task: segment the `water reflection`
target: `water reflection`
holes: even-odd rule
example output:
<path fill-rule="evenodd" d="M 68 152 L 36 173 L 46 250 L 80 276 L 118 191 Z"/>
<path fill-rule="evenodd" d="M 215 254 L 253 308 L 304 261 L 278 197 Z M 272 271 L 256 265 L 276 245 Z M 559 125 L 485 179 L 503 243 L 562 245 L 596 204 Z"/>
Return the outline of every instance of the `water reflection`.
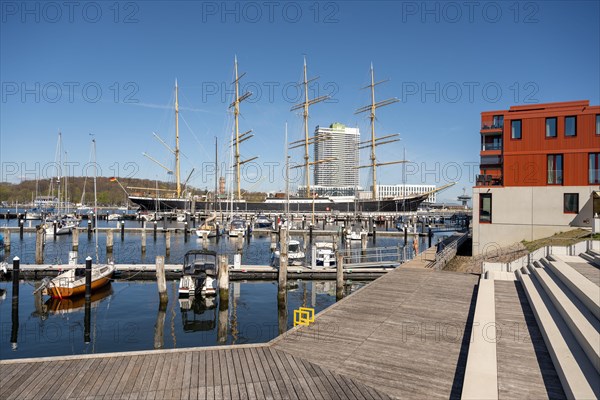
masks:
<path fill-rule="evenodd" d="M 290 280 L 283 297 L 279 298 L 277 283 L 269 281 L 243 282 L 230 282 L 228 297 L 222 302 L 218 296 L 181 299 L 177 298 L 177 284 L 173 281 L 169 282 L 169 298 L 167 303 L 160 304 L 155 282 L 141 281 L 116 281 L 93 293 L 87 305 L 84 296 L 60 300 L 34 295 L 35 284 L 21 283 L 19 297 L 12 298 L 12 282 L 0 282 L 0 289 L 5 290 L 6 301 L 0 301 L 0 315 L 7 317 L 0 336 L 0 348 L 14 348 L 11 352 L 1 352 L 0 358 L 22 358 L 139 350 L 180 348 L 229 344 L 263 343 L 290 329 L 293 324 L 293 310 L 302 306 L 313 307 L 317 313 L 335 302 L 335 281 L 318 282 Z M 345 287 L 346 292 L 356 288 L 357 283 Z"/>
<path fill-rule="evenodd" d="M 214 329 L 216 325 L 217 315 L 217 303 L 215 295 L 207 297 L 203 296 L 193 296 L 188 298 L 179 298 L 179 304 L 183 329 L 184 332 L 199 332 L 210 331 Z"/>

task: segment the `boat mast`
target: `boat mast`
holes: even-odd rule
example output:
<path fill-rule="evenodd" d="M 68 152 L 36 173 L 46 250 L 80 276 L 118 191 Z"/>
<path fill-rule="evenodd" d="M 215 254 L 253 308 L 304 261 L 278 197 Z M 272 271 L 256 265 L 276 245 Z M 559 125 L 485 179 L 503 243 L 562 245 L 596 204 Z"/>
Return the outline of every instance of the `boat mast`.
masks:
<path fill-rule="evenodd" d="M 95 248 L 96 262 L 99 263 L 99 257 L 98 234 L 97 230 L 98 222 L 97 198 L 97 172 L 96 149 L 95 137 L 92 141 L 92 145 L 94 168 L 94 177 L 93 181 L 94 189 L 94 217 L 95 221 L 94 225 L 95 233 Z"/>
<path fill-rule="evenodd" d="M 216 214 L 217 208 L 217 203 L 218 183 L 218 139 L 215 135 L 215 181 L 214 202 L 214 210 Z"/>
<path fill-rule="evenodd" d="M 240 152 L 239 147 L 240 143 L 254 136 L 250 134 L 253 130 L 250 130 L 240 135 L 239 132 L 239 125 L 240 103 L 249 98 L 252 94 L 251 92 L 247 92 L 240 96 L 239 85 L 239 81 L 245 74 L 238 75 L 238 69 L 237 56 L 235 56 L 234 61 L 235 81 L 234 79 L 235 91 L 235 98 L 229 108 L 234 108 L 235 132 L 234 143 L 235 151 L 234 153 L 235 161 L 236 191 L 237 200 L 242 200 L 241 191 L 241 181 L 240 166 L 245 163 L 252 161 L 259 157 L 254 157 L 244 161 L 240 161 Z"/>
<path fill-rule="evenodd" d="M 286 172 L 285 179 L 285 192 L 286 196 L 285 211 L 285 215 L 286 221 L 288 221 L 289 207 L 289 167 L 288 144 L 288 125 L 286 121 L 285 126 L 285 169 L 286 167 L 285 174 Z"/>
<path fill-rule="evenodd" d="M 388 81 L 386 80 L 375 82 L 373 65 L 371 62 L 370 73 L 371 83 L 362 89 L 370 88 L 371 94 L 371 104 L 360 108 L 354 113 L 357 114 L 369 111 L 370 124 L 371 128 L 371 136 L 369 140 L 359 143 L 359 149 L 366 148 L 371 148 L 371 153 L 370 158 L 371 162 L 370 165 L 360 166 L 356 168 L 363 168 L 370 167 L 372 170 L 372 200 L 377 200 L 377 166 L 386 165 L 404 163 L 406 160 L 394 161 L 390 162 L 378 163 L 376 159 L 375 147 L 382 144 L 386 144 L 399 141 L 398 134 L 387 135 L 376 139 L 375 132 L 375 125 L 376 109 L 385 106 L 395 103 L 399 101 L 397 98 L 392 98 L 378 102 L 375 101 L 375 86 Z M 390 140 L 382 141 L 380 140 L 394 138 Z"/>
<path fill-rule="evenodd" d="M 58 155 L 57 178 L 57 187 L 58 205 L 58 209 L 56 215 L 60 217 L 62 207 L 61 198 L 61 186 L 62 164 L 62 148 L 61 139 L 62 135 L 59 130 L 58 136 L 57 151 Z"/>
<path fill-rule="evenodd" d="M 178 89 L 177 78 L 175 84 L 175 123 L 176 137 L 175 152 L 176 172 L 175 170 L 176 176 L 176 190 L 177 198 L 181 198 L 181 193 L 180 170 L 180 156 L 179 139 L 178 116 L 179 112 L 178 101 Z"/>
<path fill-rule="evenodd" d="M 298 167 L 304 167 L 305 173 L 306 197 L 310 196 L 310 175 L 309 171 L 310 165 L 318 164 L 318 163 L 331 161 L 333 160 L 318 160 L 311 162 L 309 160 L 309 145 L 317 142 L 317 137 L 309 137 L 308 119 L 309 115 L 309 106 L 324 101 L 330 97 L 326 95 L 310 100 L 308 94 L 308 84 L 319 77 L 308 80 L 307 77 L 307 71 L 306 56 L 304 59 L 303 72 L 304 102 L 293 106 L 290 111 L 293 111 L 303 109 L 304 140 L 302 140 L 291 143 L 292 148 L 300 147 L 298 143 L 303 142 L 304 150 L 304 164 Z"/>

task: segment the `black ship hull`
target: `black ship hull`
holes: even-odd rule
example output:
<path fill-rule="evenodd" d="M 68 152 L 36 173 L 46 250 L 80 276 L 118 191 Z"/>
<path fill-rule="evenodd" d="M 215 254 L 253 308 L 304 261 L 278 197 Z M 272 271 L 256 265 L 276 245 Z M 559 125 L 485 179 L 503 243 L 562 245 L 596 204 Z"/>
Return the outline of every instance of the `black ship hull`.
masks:
<path fill-rule="evenodd" d="M 336 201 L 324 199 L 318 199 L 313 203 L 311 199 L 304 199 L 300 200 L 290 199 L 289 208 L 289 213 L 309 213 L 313 211 L 313 206 L 315 212 L 339 212 L 344 213 L 367 212 L 385 212 L 390 213 L 408 211 L 416 211 L 422 202 L 427 199 L 428 194 L 401 199 L 388 199 L 377 201 L 370 200 L 342 201 Z M 232 212 L 275 213 L 284 213 L 286 208 L 286 201 L 282 199 L 270 199 L 264 202 L 247 202 L 243 201 L 221 202 L 221 209 L 225 210 L 233 208 Z M 129 199 L 143 210 L 152 211 L 164 211 L 191 210 L 192 201 L 188 199 L 176 199 L 130 196 Z M 194 206 L 195 211 L 208 211 L 213 209 L 214 203 L 196 202 Z"/>

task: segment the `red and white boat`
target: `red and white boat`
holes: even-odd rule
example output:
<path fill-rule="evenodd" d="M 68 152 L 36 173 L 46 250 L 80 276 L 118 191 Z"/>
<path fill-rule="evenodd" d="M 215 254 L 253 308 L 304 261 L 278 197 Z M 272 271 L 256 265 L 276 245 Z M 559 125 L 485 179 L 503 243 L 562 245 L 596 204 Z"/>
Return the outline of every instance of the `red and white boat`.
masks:
<path fill-rule="evenodd" d="M 46 293 L 52 297 L 61 299 L 74 296 L 85 294 L 85 268 L 73 268 L 62 273 L 49 281 L 46 286 Z M 109 264 L 105 264 L 92 267 L 91 272 L 91 288 L 92 292 L 104 286 L 110 282 L 115 269 L 114 263 Z"/>

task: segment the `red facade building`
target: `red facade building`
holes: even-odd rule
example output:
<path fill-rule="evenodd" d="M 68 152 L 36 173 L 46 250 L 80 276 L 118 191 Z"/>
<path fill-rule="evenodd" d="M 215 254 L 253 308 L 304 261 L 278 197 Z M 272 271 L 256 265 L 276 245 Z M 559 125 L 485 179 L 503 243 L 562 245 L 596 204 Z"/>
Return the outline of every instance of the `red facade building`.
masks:
<path fill-rule="evenodd" d="M 600 106 L 590 106 L 588 101 L 572 101 L 511 107 L 507 110 L 481 112 L 480 137 L 480 173 L 477 177 L 473 195 L 474 212 L 473 247 L 474 254 L 484 253 L 489 246 L 501 247 L 523 240 L 534 240 L 576 227 L 596 229 L 600 212 Z"/>

